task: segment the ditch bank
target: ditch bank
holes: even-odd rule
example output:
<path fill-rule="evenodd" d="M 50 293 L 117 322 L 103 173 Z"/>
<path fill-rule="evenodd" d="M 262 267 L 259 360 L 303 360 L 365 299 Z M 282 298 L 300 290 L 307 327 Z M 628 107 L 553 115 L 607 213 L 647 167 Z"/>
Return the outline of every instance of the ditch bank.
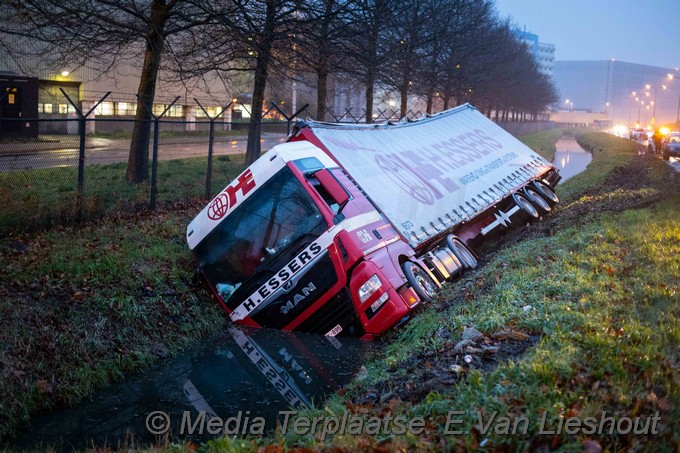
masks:
<path fill-rule="evenodd" d="M 678 182 L 660 162 L 648 156 L 636 156 L 628 141 L 600 134 L 579 133 L 579 144 L 593 153 L 592 165 L 559 188 L 562 204 L 541 222 L 516 230 L 482 250 L 483 267 L 446 286 L 437 302 L 424 306 L 409 324 L 382 339 L 379 352 L 372 353 L 354 382 L 319 409 L 302 410 L 301 417 L 349 413 L 365 419 L 372 416 L 425 417 L 429 433 L 418 435 L 330 435 L 325 437 L 276 432 L 266 440 L 221 438 L 208 443 L 209 450 L 257 449 L 268 443 L 273 447 L 326 449 L 386 448 L 451 449 L 555 448 L 592 442 L 615 448 L 634 447 L 645 440 L 628 436 L 537 435 L 541 413 L 553 423 L 565 414 L 585 415 L 604 410 L 619 414 L 661 412 L 663 434 L 651 440 L 664 444 L 674 443 L 673 420 L 680 420 L 677 406 L 679 382 L 678 285 L 673 277 L 678 274 L 678 199 L 666 186 Z M 202 201 L 174 205 L 155 214 L 115 216 L 91 224 L 5 240 L 0 248 L 6 266 L 2 280 L 2 387 L 0 425 L 3 441 L 32 415 L 75 402 L 128 373 L 161 362 L 225 327 L 225 317 L 201 285 L 192 281 L 193 264 L 184 244 L 184 225 L 203 205 Z M 477 429 L 478 414 L 495 413 L 516 418 L 525 415 L 532 423 L 526 434 L 513 437 Z M 447 415 L 454 410 L 463 411 L 468 433 L 451 437 L 445 434 Z M 549 138 L 532 134 L 537 141 L 548 144 Z"/>
<path fill-rule="evenodd" d="M 476 450 L 493 451 L 610 450 L 658 448 L 671 450 L 680 440 L 680 284 L 675 276 L 680 272 L 680 194 L 667 189 L 678 185 L 680 177 L 653 156 L 638 156 L 631 142 L 601 133 L 577 131 L 577 142 L 594 156 L 587 170 L 571 178 L 558 192 L 563 202 L 542 221 L 515 231 L 483 249 L 484 264 L 473 273 L 446 285 L 436 302 L 424 306 L 406 326 L 386 336 L 380 354 L 372 355 L 344 394 L 332 398 L 323 407 L 303 413 L 302 417 L 342 417 L 347 413 L 368 422 L 372 417 L 423 421 L 423 430 L 387 434 L 384 429 L 348 434 L 279 432 L 269 439 L 270 447 L 355 450 Z M 653 431 L 641 436 L 619 428 L 563 430 L 564 419 L 600 419 L 607 415 L 617 420 L 636 417 L 656 420 Z M 262 441 L 223 438 L 207 443 L 211 451 L 227 451 L 238 446 L 254 450 L 263 446 Z M 453 412 L 455 416 L 455 435 L 447 424 Z M 514 422 L 527 420 L 517 431 Z"/>
<path fill-rule="evenodd" d="M 0 408 L 0 445 L 6 443 L 31 417 L 78 402 L 98 389 L 123 378 L 126 373 L 146 368 L 188 348 L 226 326 L 224 314 L 201 283 L 193 280 L 194 264 L 185 244 L 184 233 L 187 222 L 203 207 L 203 200 L 165 205 L 155 213 L 145 212 L 111 215 L 97 221 L 74 227 L 59 227 L 39 234 L 11 236 L 0 240 L 0 258 L 4 264 L 0 269 Z"/>

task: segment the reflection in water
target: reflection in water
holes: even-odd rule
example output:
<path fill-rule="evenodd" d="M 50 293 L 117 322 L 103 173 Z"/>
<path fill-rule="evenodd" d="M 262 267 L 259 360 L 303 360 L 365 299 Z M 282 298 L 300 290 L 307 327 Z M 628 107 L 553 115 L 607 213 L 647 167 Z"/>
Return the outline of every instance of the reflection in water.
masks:
<path fill-rule="evenodd" d="M 328 395 L 349 382 L 358 369 L 371 345 L 352 338 L 337 338 L 262 329 L 248 329 L 229 326 L 227 335 L 216 340 L 203 350 L 176 359 L 154 371 L 133 377 L 98 393 L 88 402 L 32 421 L 32 425 L 15 447 L 24 448 L 50 445 L 64 451 L 104 445 L 114 447 L 154 443 L 157 439 L 146 428 L 147 415 L 155 411 L 163 411 L 171 417 L 171 439 L 206 441 L 211 435 L 179 436 L 182 417 L 187 413 L 193 424 L 204 411 L 207 419 L 218 416 L 223 420 L 240 418 L 241 429 L 258 429 L 253 420 L 258 416 L 264 420 L 265 430 L 275 429 L 279 412 L 321 403 Z"/>
<path fill-rule="evenodd" d="M 556 151 L 553 163 L 558 169 L 562 177 L 561 182 L 565 181 L 579 173 L 585 170 L 588 165 L 592 160 L 592 154 L 581 148 L 574 138 L 566 136 L 559 139 L 556 143 Z"/>

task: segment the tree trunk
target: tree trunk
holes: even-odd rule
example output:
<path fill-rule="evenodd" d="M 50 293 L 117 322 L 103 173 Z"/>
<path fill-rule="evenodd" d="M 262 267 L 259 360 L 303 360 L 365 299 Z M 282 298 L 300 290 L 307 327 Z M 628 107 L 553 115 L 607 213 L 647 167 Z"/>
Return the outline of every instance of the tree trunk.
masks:
<path fill-rule="evenodd" d="M 366 98 L 365 107 L 366 117 L 365 121 L 367 124 L 373 122 L 373 113 L 374 91 L 374 80 L 375 76 L 373 68 L 370 68 L 367 75 L 366 84 Z"/>
<path fill-rule="evenodd" d="M 325 67 L 317 69 L 317 108 L 316 121 L 325 121 L 326 106 L 327 100 L 327 91 L 328 75 L 328 71 Z"/>
<path fill-rule="evenodd" d="M 408 83 L 404 84 L 403 83 L 400 92 L 401 103 L 400 106 L 400 119 L 405 117 L 407 113 L 407 109 L 408 87 Z"/>
<path fill-rule="evenodd" d="M 267 1 L 266 17 L 264 26 L 259 38 L 260 42 L 257 48 L 257 52 L 252 99 L 251 112 L 245 160 L 245 166 L 249 165 L 256 161 L 260 156 L 261 152 L 261 133 L 262 111 L 265 91 L 268 73 L 268 68 L 271 58 L 271 52 L 273 45 L 273 38 L 275 27 L 276 6 L 275 2 Z"/>
<path fill-rule="evenodd" d="M 256 64 L 252 98 L 251 115 L 249 123 L 247 146 L 245 160 L 245 165 L 249 165 L 256 161 L 260 156 L 261 152 L 261 132 L 262 112 L 266 85 L 269 60 L 269 53 L 259 52 Z"/>
<path fill-rule="evenodd" d="M 329 48 L 323 47 L 319 49 L 319 63 L 317 67 L 317 110 L 316 121 L 325 121 L 328 86 L 328 76 L 330 72 L 330 61 L 331 57 Z M 324 0 L 324 14 L 320 28 L 322 36 L 327 36 L 330 31 L 333 14 L 333 9 L 336 3 L 336 0 Z"/>
<path fill-rule="evenodd" d="M 426 111 L 427 114 L 432 114 L 433 110 L 434 97 L 434 93 L 430 90 L 427 94 L 427 98 Z"/>
<path fill-rule="evenodd" d="M 137 94 L 138 98 L 135 120 L 133 128 L 126 177 L 130 182 L 139 183 L 147 180 L 149 176 L 149 144 L 151 124 L 151 115 L 164 42 L 164 30 L 168 15 L 165 0 L 153 0 L 151 7 L 151 21 L 147 34 L 145 55 Z"/>

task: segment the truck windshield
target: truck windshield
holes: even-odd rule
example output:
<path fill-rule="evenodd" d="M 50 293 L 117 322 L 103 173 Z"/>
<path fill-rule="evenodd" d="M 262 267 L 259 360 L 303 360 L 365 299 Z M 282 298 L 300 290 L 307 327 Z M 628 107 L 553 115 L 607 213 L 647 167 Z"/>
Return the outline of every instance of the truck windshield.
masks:
<path fill-rule="evenodd" d="M 238 290 L 245 297 L 251 295 L 243 289 L 254 291 L 290 260 L 298 252 L 326 230 L 326 225 L 318 208 L 289 168 L 284 167 L 232 212 L 194 248 L 196 256 L 206 277 L 228 306 L 233 309 L 241 302 L 239 297 L 230 298 Z"/>

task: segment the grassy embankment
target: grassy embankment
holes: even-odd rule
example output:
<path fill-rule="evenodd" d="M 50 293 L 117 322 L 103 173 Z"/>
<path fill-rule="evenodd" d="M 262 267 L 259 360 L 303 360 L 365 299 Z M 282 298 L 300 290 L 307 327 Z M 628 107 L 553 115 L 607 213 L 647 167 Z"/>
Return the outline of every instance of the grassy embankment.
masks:
<path fill-rule="evenodd" d="M 366 362 L 366 372 L 341 396 L 334 396 L 323 408 L 304 412 L 309 416 L 342 416 L 345 411 L 364 417 L 392 415 L 425 416 L 429 433 L 419 436 L 329 435 L 325 441 L 317 437 L 278 434 L 269 441 L 274 445 L 320 449 L 386 449 L 534 451 L 539 450 L 578 451 L 600 445 L 612 451 L 643 448 L 669 452 L 677 449 L 680 436 L 680 198 L 676 190 L 680 177 L 654 156 L 637 156 L 633 143 L 601 133 L 578 131 L 578 143 L 593 152 L 593 161 L 587 170 L 558 188 L 563 201 L 553 213 L 542 221 L 512 233 L 487 252 L 483 267 L 446 286 L 436 303 L 424 307 L 406 327 L 390 335 L 383 350 Z M 605 425 L 604 434 L 539 434 L 540 418 L 546 412 L 548 430 L 556 430 L 559 421 L 569 417 L 600 417 L 603 410 L 616 417 L 654 416 L 659 411 L 658 435 L 609 434 L 610 424 Z M 223 438 L 208 443 L 208 451 L 256 449 L 263 441 Z M 465 327 L 474 326 L 486 336 L 473 351 L 465 347 L 460 354 L 453 351 Z M 465 411 L 460 427 L 464 434 L 453 436 L 443 434 L 447 416 L 449 410 Z M 500 417 L 528 420 L 526 434 L 507 435 L 498 423 Z M 478 410 L 486 423 L 496 411 L 497 419 L 486 434 L 479 427 Z M 499 351 L 480 353 L 478 348 L 491 345 Z M 462 359 L 466 352 L 473 357 L 470 365 Z"/>
<path fill-rule="evenodd" d="M 68 225 L 76 219 L 76 211 L 77 167 L 53 168 L 0 173 L 0 237 L 14 232 L 31 231 L 57 225 Z M 116 212 L 135 212 L 148 207 L 150 196 L 150 183 L 132 184 L 125 180 L 126 163 L 103 165 L 89 165 L 85 167 L 84 202 L 84 219 L 92 219 Z M 205 181 L 207 158 L 190 158 L 159 162 L 157 177 L 157 203 L 199 198 L 205 194 Z M 213 161 L 212 188 L 213 195 L 222 190 L 228 180 L 236 176 L 243 168 L 243 155 L 217 156 Z"/>
<path fill-rule="evenodd" d="M 556 141 L 569 130 L 558 128 L 544 131 L 527 134 L 521 136 L 521 140 L 528 146 L 548 160 L 553 162 L 556 150 Z"/>
<path fill-rule="evenodd" d="M 94 390 L 122 377 L 123 373 L 140 369 L 179 351 L 223 326 L 226 319 L 202 284 L 195 285 L 192 280 L 194 266 L 184 238 L 186 225 L 206 202 L 201 199 L 205 159 L 160 162 L 159 169 L 159 201 L 167 191 L 175 197 L 195 200 L 163 205 L 156 213 L 147 212 L 142 203 L 148 195 L 148 185 L 134 186 L 124 182 L 124 165 L 87 166 L 89 178 L 87 194 L 111 212 L 121 200 L 139 199 L 142 207 L 131 205 L 126 212 L 110 214 L 105 218 L 74 227 L 60 227 L 37 234 L 13 234 L 0 240 L 0 365 L 0 443 L 32 416 L 51 408 L 76 402 Z M 34 207 L 59 202 L 64 191 L 71 194 L 75 179 L 62 187 L 56 175 L 75 175 L 75 169 L 62 168 L 35 172 L 30 181 L 17 180 L 19 174 L 1 173 L 3 191 L 21 198 L 22 209 L 12 214 L 17 222 L 33 221 Z M 242 169 L 242 155 L 239 161 L 215 160 L 214 187 L 219 190 Z M 36 200 L 36 184 L 50 199 Z"/>
<path fill-rule="evenodd" d="M 655 160 L 636 158 L 628 142 L 599 134 L 580 135 L 579 142 L 593 149 L 595 158 L 589 169 L 560 188 L 561 206 L 548 218 L 505 239 L 523 236 L 526 240 L 489 255 L 483 268 L 447 286 L 438 303 L 425 307 L 409 325 L 388 337 L 384 352 L 367 363 L 365 377 L 353 385 L 345 398 L 336 397 L 315 414 L 340 414 L 348 408 L 365 416 L 387 413 L 434 416 L 430 436 L 389 438 L 339 436 L 326 443 L 291 436 L 272 440 L 288 447 L 297 445 L 346 447 L 397 446 L 438 449 L 442 446 L 477 446 L 482 437 L 478 432 L 456 437 L 441 436 L 441 423 L 448 410 L 468 410 L 468 424 L 475 424 L 474 410 L 527 416 L 533 420 L 545 409 L 553 418 L 562 410 L 584 416 L 603 410 L 634 415 L 661 410 L 664 435 L 650 440 L 669 445 L 678 411 L 678 276 L 678 197 L 667 189 L 679 181 Z M 222 325 L 223 316 L 190 281 L 191 262 L 184 245 L 184 227 L 203 202 L 175 206 L 152 217 L 118 216 L 100 222 L 2 241 L 1 308 L 0 435 L 5 435 L 32 414 L 51 406 L 76 401 L 91 390 L 178 349 Z M 521 343 L 494 341 L 514 359 L 487 371 L 494 360 L 486 358 L 467 367 L 452 350 L 464 326 L 472 325 L 488 335 L 507 325 L 541 340 L 523 356 L 511 353 L 524 349 Z M 527 435 L 516 438 L 490 434 L 489 448 L 513 441 L 519 449 L 547 445 L 580 448 L 581 437 L 536 435 L 534 424 Z M 259 442 L 224 440 L 210 444 L 209 449 L 255 448 Z M 603 444 L 630 446 L 646 438 L 598 437 Z M 463 363 L 461 377 L 448 371 L 450 365 Z"/>

